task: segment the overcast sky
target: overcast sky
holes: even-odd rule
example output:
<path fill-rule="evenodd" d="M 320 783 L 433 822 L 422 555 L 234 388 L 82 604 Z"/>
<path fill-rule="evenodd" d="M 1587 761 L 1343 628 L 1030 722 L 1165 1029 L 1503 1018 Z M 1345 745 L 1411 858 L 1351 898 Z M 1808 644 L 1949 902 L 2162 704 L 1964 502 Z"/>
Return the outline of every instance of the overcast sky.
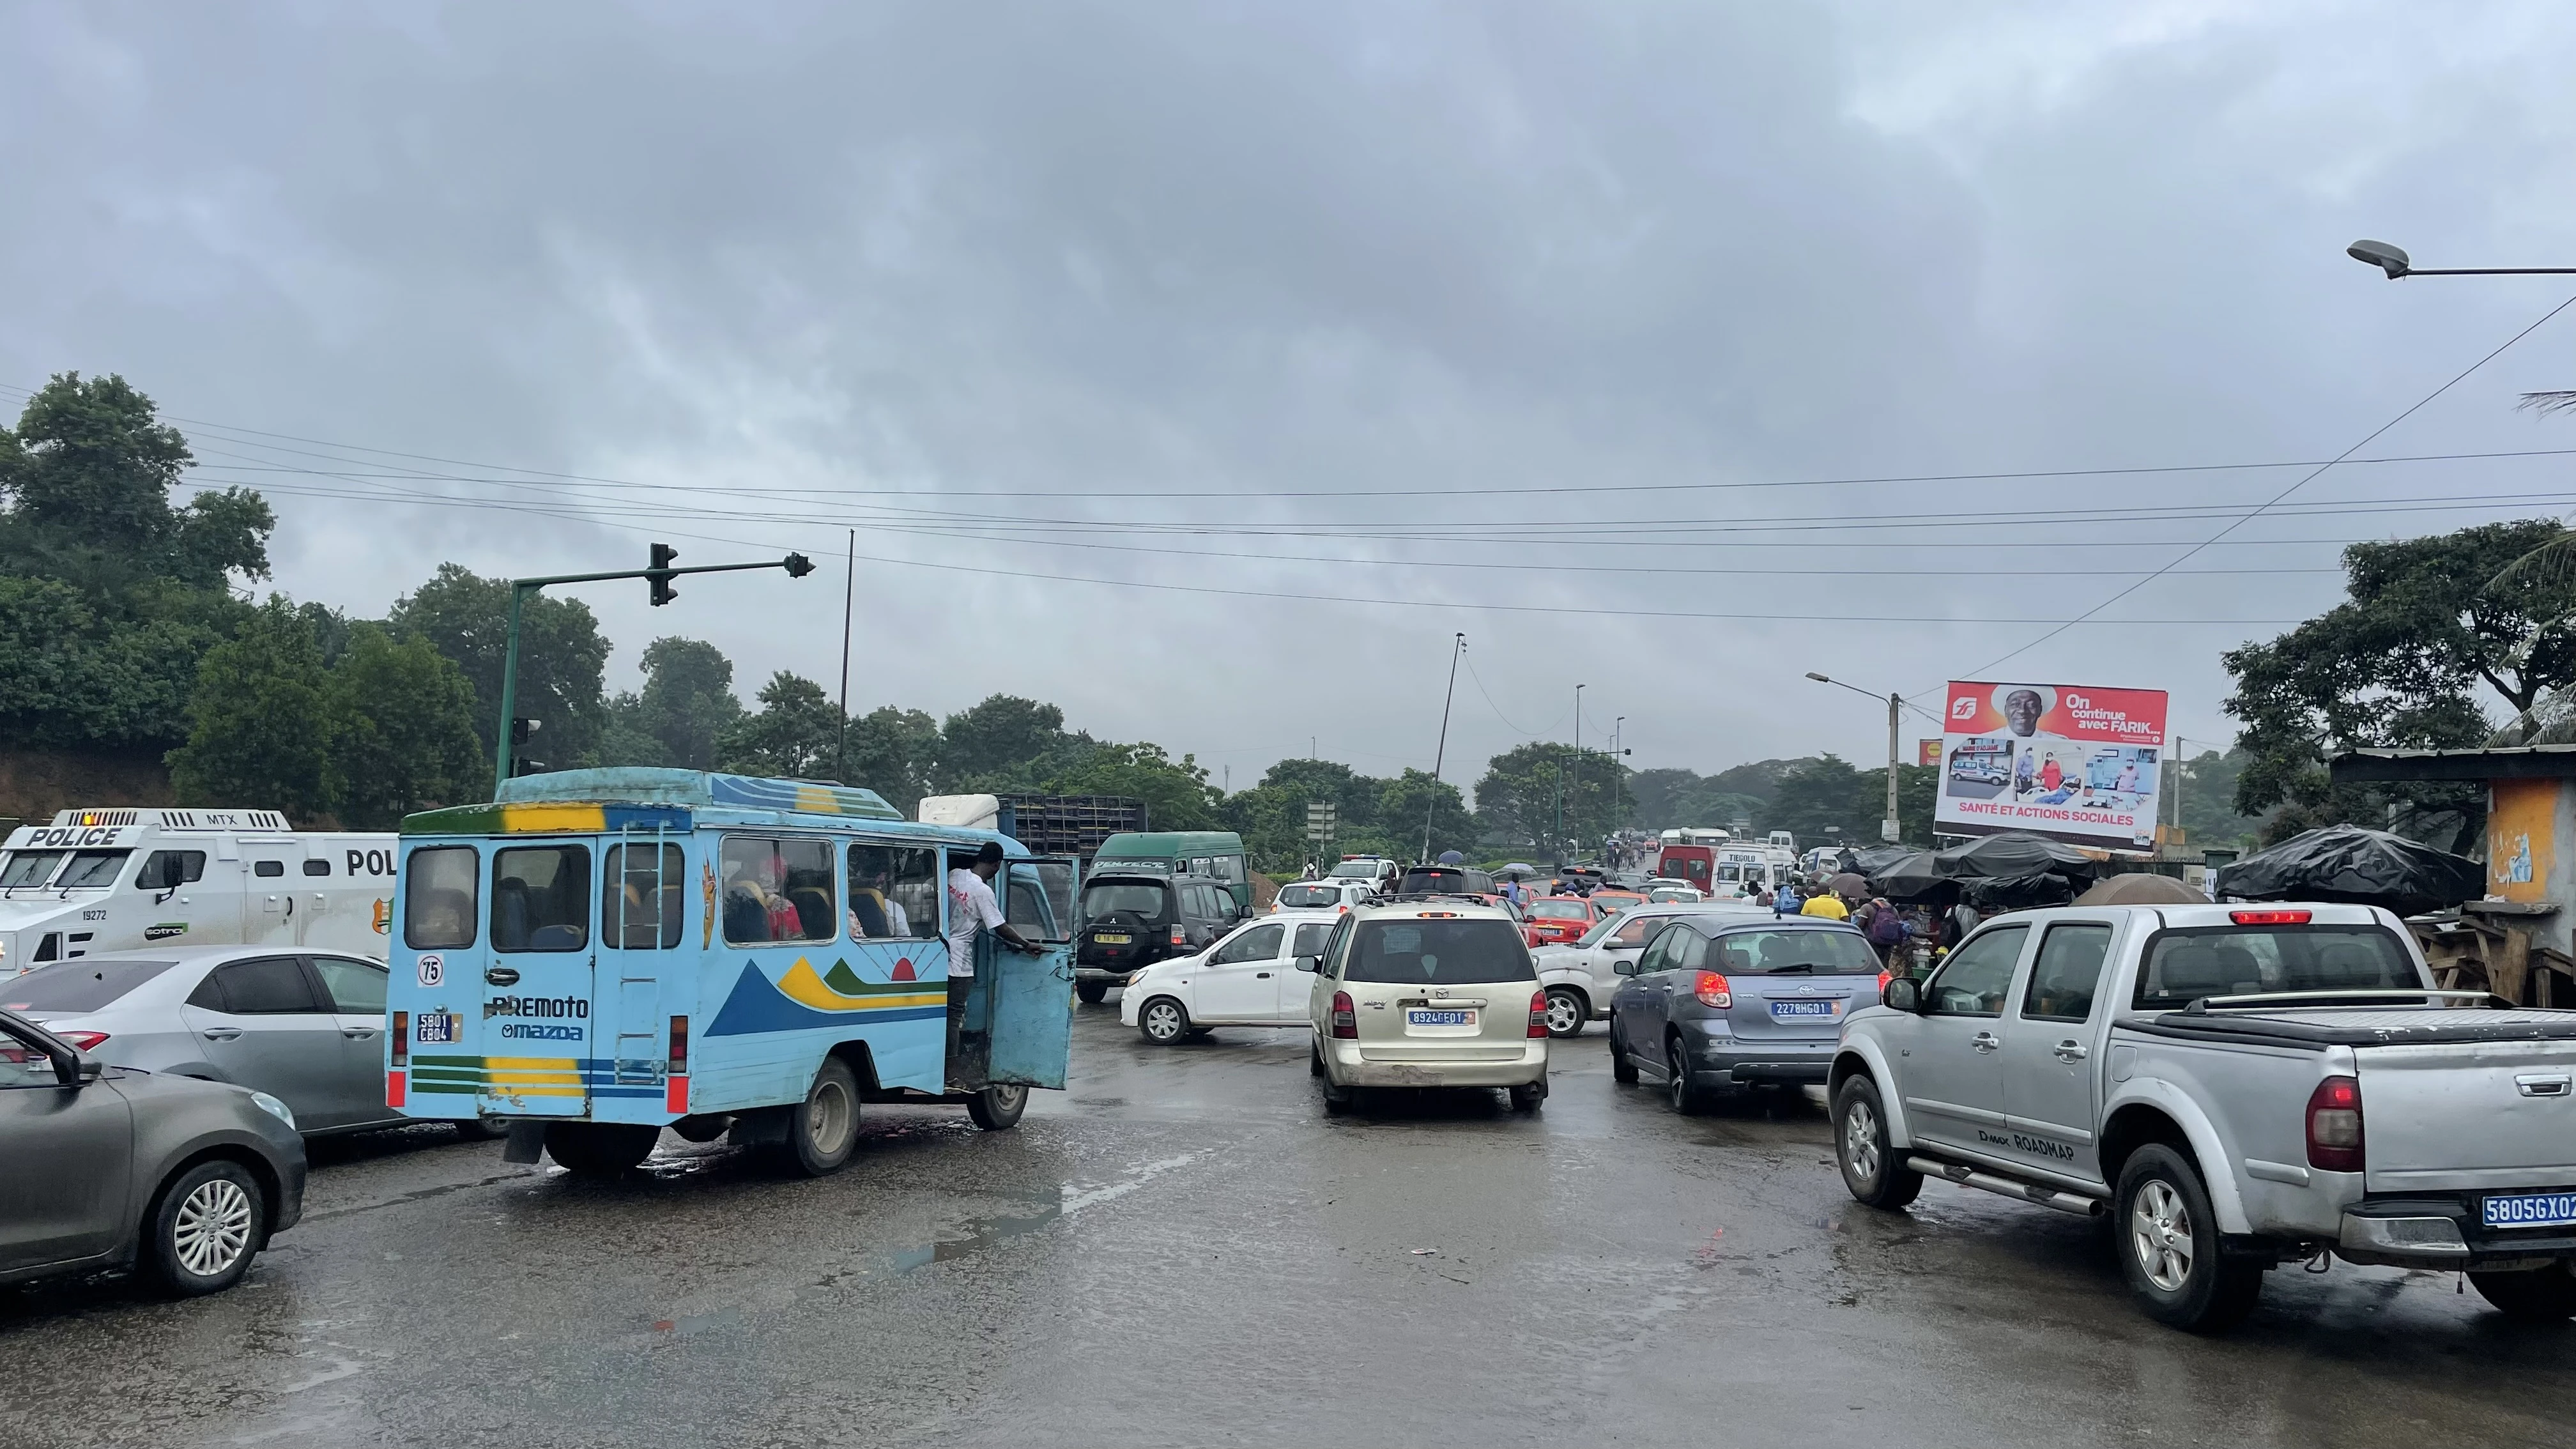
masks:
<path fill-rule="evenodd" d="M 2329 606 L 2338 545 L 2576 507 L 2568 456 L 2338 467 L 2244 523 L 2310 468 L 1866 483 L 1818 480 L 2322 461 L 2348 449 L 2575 291 L 2564 278 L 2384 280 L 2341 254 L 2356 236 L 2398 241 L 2424 266 L 2576 264 L 2576 7 L 2553 3 L 1697 4 L 363 5 L 135 6 L 0 3 L 0 409 L 55 370 L 121 371 L 191 432 L 208 483 L 254 483 L 277 504 L 276 587 L 372 616 L 446 560 L 510 576 L 639 566 L 653 538 L 698 564 L 806 550 L 824 570 L 690 581 L 659 611 L 636 583 L 582 589 L 615 644 L 614 688 L 657 634 L 709 638 L 734 657 L 745 698 L 775 669 L 837 676 L 846 526 L 860 530 L 853 702 L 952 711 L 998 690 L 1057 701 L 1074 727 L 1194 753 L 1239 788 L 1309 745 L 1372 774 L 1431 763 L 1451 635 L 1468 634 L 1446 774 L 1467 784 L 1497 750 L 1570 733 L 1579 682 L 1588 744 L 1621 718 L 1634 765 L 1711 769 L 1823 748 L 1880 759 L 1884 711 L 1803 672 L 1916 694 L 1956 675 L 2168 689 L 2184 736 L 2224 730 L 2222 651 Z M 2362 457 L 2576 448 L 2576 424 L 2515 410 L 2521 390 L 2576 386 L 2576 308 L 2363 449 Z"/>

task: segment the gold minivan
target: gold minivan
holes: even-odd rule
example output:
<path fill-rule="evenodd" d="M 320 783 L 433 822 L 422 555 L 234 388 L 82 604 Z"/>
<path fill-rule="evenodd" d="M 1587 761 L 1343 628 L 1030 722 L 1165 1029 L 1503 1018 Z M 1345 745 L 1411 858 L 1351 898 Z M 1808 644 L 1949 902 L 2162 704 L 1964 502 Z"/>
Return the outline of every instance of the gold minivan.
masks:
<path fill-rule="evenodd" d="M 1508 1089 L 1514 1110 L 1535 1111 L 1548 1093 L 1547 1003 L 1519 924 L 1507 911 L 1471 898 L 1429 897 L 1354 908 L 1340 919 L 1319 957 L 1299 957 L 1296 968 L 1314 974 L 1307 1012 L 1315 1033 L 1311 1072 L 1320 1079 L 1328 1112 L 1344 1111 L 1359 1088 Z"/>

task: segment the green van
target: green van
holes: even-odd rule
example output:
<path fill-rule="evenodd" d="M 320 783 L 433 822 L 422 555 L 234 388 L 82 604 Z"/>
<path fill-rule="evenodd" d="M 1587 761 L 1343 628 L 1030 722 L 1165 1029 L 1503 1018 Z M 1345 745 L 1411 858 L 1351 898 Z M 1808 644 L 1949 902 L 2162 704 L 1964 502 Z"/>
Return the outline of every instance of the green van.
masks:
<path fill-rule="evenodd" d="M 1233 832 L 1178 831 L 1174 832 L 1128 832 L 1111 835 L 1103 841 L 1090 863 L 1092 872 L 1116 866 L 1159 865 L 1167 872 L 1212 876 L 1225 882 L 1240 909 L 1249 912 L 1254 902 L 1241 836 Z"/>

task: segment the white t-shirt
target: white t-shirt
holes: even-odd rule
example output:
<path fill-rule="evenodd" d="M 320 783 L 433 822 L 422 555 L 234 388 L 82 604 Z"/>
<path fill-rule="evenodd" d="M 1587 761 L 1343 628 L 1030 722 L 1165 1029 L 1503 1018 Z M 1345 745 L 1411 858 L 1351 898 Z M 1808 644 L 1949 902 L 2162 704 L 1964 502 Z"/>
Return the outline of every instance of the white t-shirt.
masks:
<path fill-rule="evenodd" d="M 949 921 L 947 936 L 950 957 L 949 974 L 952 978 L 970 978 L 974 973 L 974 942 L 979 929 L 1000 928 L 1007 921 L 989 884 L 968 868 L 951 869 L 947 879 Z"/>

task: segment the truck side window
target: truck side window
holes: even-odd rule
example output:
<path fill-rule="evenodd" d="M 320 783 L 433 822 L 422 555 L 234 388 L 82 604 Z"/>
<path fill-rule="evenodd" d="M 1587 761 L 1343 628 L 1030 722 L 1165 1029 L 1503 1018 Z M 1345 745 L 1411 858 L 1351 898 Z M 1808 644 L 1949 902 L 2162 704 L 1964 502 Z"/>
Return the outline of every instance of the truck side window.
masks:
<path fill-rule="evenodd" d="M 2108 925 L 2082 923 L 2053 926 L 2045 935 L 2019 1013 L 2025 1018 L 2081 1022 L 2089 1019 L 2111 942 L 2111 929 Z"/>
<path fill-rule="evenodd" d="M 602 925 L 603 943 L 613 949 L 672 949 L 678 946 L 686 913 L 688 879 L 679 845 L 617 845 L 609 848 L 604 859 Z"/>
<path fill-rule="evenodd" d="M 406 867 L 404 939 L 407 947 L 416 950 L 464 949 L 474 943 L 479 912 L 478 852 L 470 845 L 417 848 L 410 856 Z"/>
<path fill-rule="evenodd" d="M 278 877 L 284 875 L 284 861 L 271 859 L 255 861 L 253 865 L 254 875 L 261 878 Z"/>
<path fill-rule="evenodd" d="M 1939 1015 L 2000 1017 L 2018 958 L 2028 932 L 2028 926 L 2012 924 L 1978 934 L 1954 952 L 1927 986 L 1932 996 L 1931 1014 Z"/>
<path fill-rule="evenodd" d="M 178 885 L 197 882 L 202 879 L 206 857 L 205 851 L 189 850 L 157 850 L 148 854 L 136 877 L 136 889 L 154 891 L 174 888 Z"/>
<path fill-rule="evenodd" d="M 330 872 L 330 866 L 327 859 L 309 858 L 301 863 L 302 874 L 309 877 L 316 876 L 327 876 Z"/>
<path fill-rule="evenodd" d="M 563 845 L 507 848 L 496 852 L 493 866 L 492 949 L 504 952 L 563 952 L 583 950 L 589 943 L 589 850 L 585 845 Z"/>

